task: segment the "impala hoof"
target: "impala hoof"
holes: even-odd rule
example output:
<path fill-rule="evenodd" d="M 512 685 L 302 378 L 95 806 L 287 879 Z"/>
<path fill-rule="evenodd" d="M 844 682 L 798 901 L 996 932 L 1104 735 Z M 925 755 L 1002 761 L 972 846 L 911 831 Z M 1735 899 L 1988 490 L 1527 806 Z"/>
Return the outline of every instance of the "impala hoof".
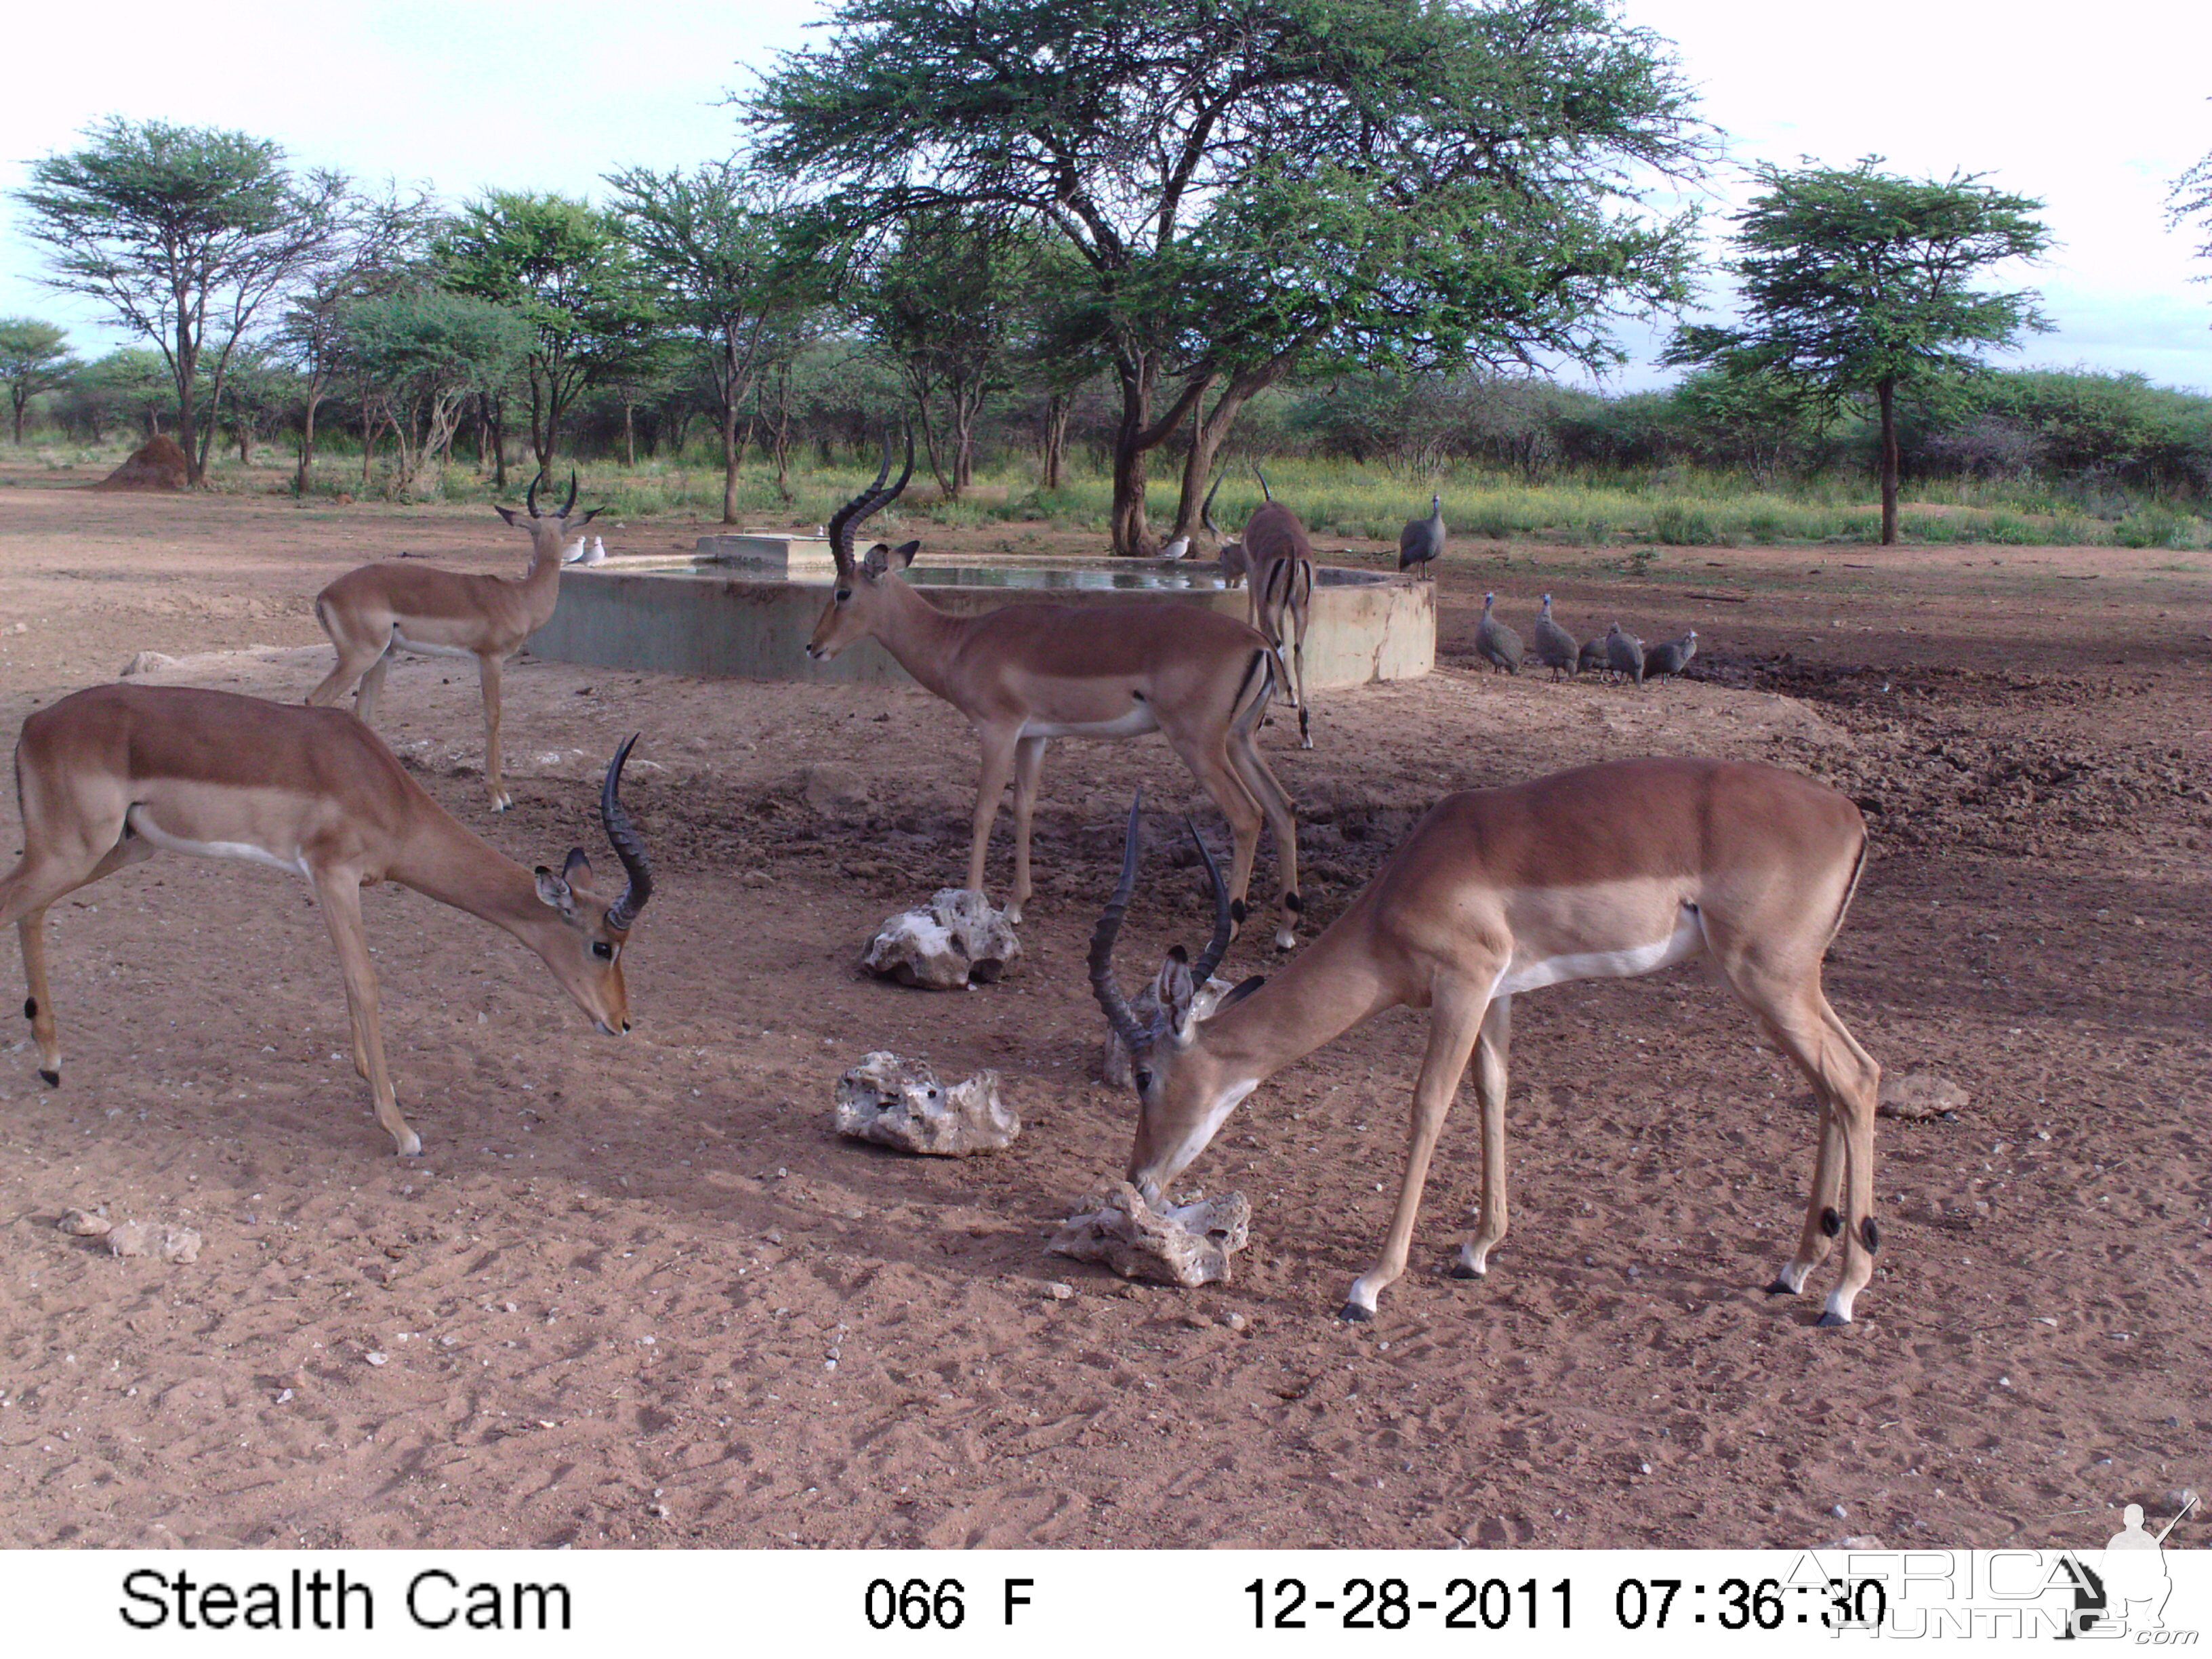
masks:
<path fill-rule="evenodd" d="M 1848 1316 L 1841 1315 L 1832 1310 L 1823 1312 L 1816 1322 L 1816 1328 L 1832 1328 L 1849 1325 L 1852 1322 Z"/>
<path fill-rule="evenodd" d="M 419 1157 L 422 1152 L 422 1144 L 419 1135 L 411 1132 L 406 1136 L 398 1141 L 396 1147 L 396 1155 L 402 1157 Z"/>
<path fill-rule="evenodd" d="M 1778 1275 L 1764 1288 L 1767 1296 L 1794 1296 L 1799 1293 L 1799 1287 L 1790 1285 L 1785 1277 Z"/>
<path fill-rule="evenodd" d="M 60 1077 L 58 1070 L 40 1067 L 37 1075 L 49 1086 L 56 1088 L 59 1087 Z"/>
<path fill-rule="evenodd" d="M 1338 1318 L 1345 1322 L 1356 1323 L 1371 1322 L 1376 1316 L 1373 1310 L 1365 1308 L 1354 1302 L 1348 1302 L 1339 1310 Z"/>
<path fill-rule="evenodd" d="M 1455 1260 L 1447 1269 L 1449 1276 L 1461 1280 L 1473 1280 L 1486 1277 L 1486 1268 L 1473 1266 L 1463 1261 Z"/>

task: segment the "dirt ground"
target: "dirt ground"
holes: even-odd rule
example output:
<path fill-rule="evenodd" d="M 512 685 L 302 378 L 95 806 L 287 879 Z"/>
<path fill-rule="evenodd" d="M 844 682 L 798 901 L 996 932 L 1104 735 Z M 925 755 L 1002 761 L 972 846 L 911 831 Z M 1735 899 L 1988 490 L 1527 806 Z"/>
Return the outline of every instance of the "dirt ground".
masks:
<path fill-rule="evenodd" d="M 46 1089 L 23 1025 L 0 1044 L 0 1546 L 1379 1546 L 2094 1545 L 2132 1500 L 2160 1522 L 2212 1473 L 2211 1127 L 2212 555 L 2103 549 L 1594 549 L 1460 543 L 1443 568 L 1441 668 L 1426 681 L 1319 696 L 1311 753 L 1276 719 L 1267 751 L 1298 804 L 1312 922 L 1327 923 L 1434 798 L 1595 757 L 1674 751 L 1768 758 L 1838 782 L 1867 805 L 1878 849 L 1828 970 L 1830 996 L 1889 1073 L 1935 1072 L 1972 1097 L 1954 1116 L 1877 1127 L 1883 1266 L 1847 1329 L 1814 1329 L 1826 1272 L 1796 1300 L 1760 1294 L 1794 1240 L 1814 1140 L 1808 1092 L 1696 968 L 1520 999 L 1509 1119 L 1516 1226 L 1485 1282 L 1444 1277 L 1477 1188 L 1472 1112 L 1464 1102 L 1437 1160 L 1409 1272 L 1364 1328 L 1332 1316 L 1381 1240 L 1424 1017 L 1394 1012 L 1291 1067 L 1241 1106 L 1182 1186 L 1249 1194 L 1255 1224 L 1231 1285 L 1193 1292 L 1129 1285 L 1043 1251 L 1052 1229 L 1126 1158 L 1134 1101 L 1094 1081 L 1101 1024 L 1081 965 L 1133 787 L 1158 806 L 1147 880 L 1122 938 L 1127 983 L 1206 922 L 1170 813 L 1205 802 L 1160 742 L 1055 744 L 1046 766 L 1025 964 L 1002 985 L 947 997 L 861 980 L 855 960 L 877 923 L 961 874 L 975 750 L 955 714 L 919 690 L 668 679 L 521 659 L 507 676 L 511 814 L 483 806 L 474 676 L 412 659 L 391 672 L 383 733 L 443 805 L 526 864 L 598 842 L 592 781 L 622 735 L 644 732 L 628 789 L 660 876 L 629 955 L 634 1035 L 598 1037 L 526 951 L 471 918 L 388 885 L 364 896 L 400 1097 L 428 1150 L 396 1159 L 349 1066 L 341 979 L 306 888 L 264 868 L 165 857 L 57 905 L 52 932 L 65 1077 Z M 21 470 L 0 477 L 0 729 L 149 650 L 180 659 L 149 678 L 300 699 L 328 663 L 309 600 L 337 573 L 404 551 L 478 570 L 519 570 L 526 544 L 485 512 L 87 494 Z M 995 1067 L 1025 1127 L 1010 1152 L 967 1161 L 918 1160 L 837 1139 L 830 1123 L 836 1075 L 872 1048 L 923 1055 L 950 1077 Z M 1523 634 L 1544 590 L 1572 629 L 1700 635 L 1691 678 L 1643 690 L 1477 672 L 1473 627 L 1486 589 Z M 118 1259 L 54 1225 L 65 1208 L 197 1228 L 197 1263 Z M 1042 530 L 924 532 L 925 555 L 1083 543 Z M 614 553 L 688 547 L 699 525 L 605 525 Z M 1266 971 L 1265 930 L 1249 930 L 1224 972 Z M 20 845 L 12 795 L 0 807 L 0 855 Z M 2170 1542 L 2212 1539 L 2202 1505 Z"/>

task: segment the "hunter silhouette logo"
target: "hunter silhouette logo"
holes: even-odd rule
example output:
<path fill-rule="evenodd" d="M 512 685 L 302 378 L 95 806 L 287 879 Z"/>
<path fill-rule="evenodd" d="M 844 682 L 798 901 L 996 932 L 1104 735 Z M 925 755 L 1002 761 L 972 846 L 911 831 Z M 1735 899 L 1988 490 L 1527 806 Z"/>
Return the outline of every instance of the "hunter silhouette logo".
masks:
<path fill-rule="evenodd" d="M 2144 1528 L 2142 1507 L 2133 1503 L 2124 1507 L 2123 1528 L 2106 1542 L 2100 1565 L 2094 1569 L 2071 1554 L 2063 1557 L 2057 1574 L 2072 1583 L 2075 1607 L 2062 1640 L 2093 1632 L 2100 1635 L 2164 1631 L 2162 1614 L 2172 1586 L 2161 1548 L 2166 1538 L 2198 1502 L 2192 1493 L 2178 1513 L 2154 1536 Z"/>

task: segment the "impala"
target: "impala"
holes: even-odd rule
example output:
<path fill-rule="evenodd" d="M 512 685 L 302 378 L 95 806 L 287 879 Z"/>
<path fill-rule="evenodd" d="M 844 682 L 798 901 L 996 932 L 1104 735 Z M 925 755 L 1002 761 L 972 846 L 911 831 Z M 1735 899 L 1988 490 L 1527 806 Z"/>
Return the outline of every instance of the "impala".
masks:
<path fill-rule="evenodd" d="M 1820 1113 L 1810 1199 L 1796 1251 L 1768 1289 L 1795 1295 L 1838 1235 L 1845 1242 L 1842 1271 L 1819 1322 L 1846 1324 L 1881 1243 L 1874 1212 L 1872 1132 L 1879 1071 L 1823 996 L 1820 963 L 1841 923 L 1866 859 L 1866 833 L 1857 806 L 1830 787 L 1780 769 L 1729 762 L 1652 758 L 1589 766 L 1514 787 L 1452 794 L 1431 809 L 1352 905 L 1276 978 L 1240 984 L 1204 1022 L 1191 1018 L 1193 995 L 1219 962 L 1229 939 L 1224 893 L 1213 939 L 1194 965 L 1173 951 L 1155 984 L 1161 1014 L 1140 1026 L 1114 981 L 1110 952 L 1133 886 L 1139 848 L 1133 806 L 1121 880 L 1095 931 L 1089 962 L 1095 995 L 1130 1050 L 1141 1106 L 1127 1176 L 1152 1201 L 1206 1146 L 1234 1107 L 1267 1078 L 1370 1016 L 1400 1004 L 1431 1010 L 1426 1049 L 1413 1091 L 1407 1164 L 1380 1260 L 1352 1283 L 1342 1317 L 1371 1319 L 1379 1293 L 1403 1273 L 1429 1161 L 1472 1053 L 1482 1121 L 1480 1231 L 1460 1249 L 1456 1276 L 1480 1277 L 1507 1228 L 1504 1130 L 1511 998 L 1563 980 L 1638 975 L 1699 955 L 1812 1082 Z"/>
<path fill-rule="evenodd" d="M 1030 893 L 1030 823 L 1045 746 L 1053 737 L 1130 738 L 1158 730 L 1229 820 L 1236 842 L 1230 889 L 1239 923 L 1263 821 L 1274 836 L 1280 872 L 1279 947 L 1291 948 L 1297 909 L 1295 810 L 1255 744 L 1254 736 L 1277 681 L 1279 658 L 1258 630 L 1205 608 L 1174 602 L 1080 607 L 1020 603 L 969 617 L 945 614 L 917 593 L 902 577 L 920 544 L 876 545 L 862 561 L 853 553 L 854 529 L 899 495 L 912 471 L 911 434 L 905 472 L 889 488 L 890 445 L 875 483 L 841 508 L 828 527 L 837 575 L 806 649 L 810 657 L 829 659 L 860 639 L 874 637 L 916 682 L 963 713 L 979 735 L 982 758 L 966 885 L 982 891 L 989 833 L 1006 782 L 1013 781 L 1016 872 L 1008 918 L 1017 921 Z"/>
<path fill-rule="evenodd" d="M 577 486 L 574 472 L 567 501 L 558 513 L 542 518 L 535 507 L 536 478 L 526 495 L 526 520 L 503 506 L 495 508 L 508 524 L 526 530 L 532 538 L 532 562 L 521 579 L 459 574 L 414 563 L 387 562 L 358 568 L 329 584 L 314 600 L 317 619 L 337 648 L 337 665 L 306 699 L 310 706 L 330 706 L 358 681 L 356 714 L 372 726 L 393 647 L 424 654 L 476 659 L 483 702 L 486 784 L 494 811 L 504 811 L 513 803 L 501 781 L 501 666 L 551 616 L 556 604 L 566 537 L 596 517 L 596 507 L 571 520 Z"/>
<path fill-rule="evenodd" d="M 349 1004 L 356 1068 L 369 1085 L 377 1116 L 403 1156 L 419 1153 L 422 1140 L 398 1111 L 383 1048 L 376 981 L 362 927 L 360 888 L 387 878 L 488 921 L 533 949 L 601 1033 L 618 1036 L 629 1029 L 622 958 L 632 926 L 653 890 L 647 853 L 618 798 L 620 774 L 635 738 L 623 743 L 606 770 L 600 797 L 601 821 L 628 880 L 611 898 L 599 893 L 584 850 L 573 848 L 562 872 L 524 870 L 461 825 L 429 797 L 368 728 L 342 711 L 289 706 L 210 690 L 110 684 L 82 690 L 29 716 L 15 753 L 25 851 L 15 869 L 0 879 L 0 926 L 18 925 L 41 1078 L 58 1087 L 61 1057 L 45 954 L 46 909 L 63 896 L 161 850 L 269 864 L 310 881 L 339 958 Z"/>
<path fill-rule="evenodd" d="M 1263 632 L 1280 656 L 1287 623 L 1295 631 L 1291 659 L 1292 684 L 1291 700 L 1299 710 L 1300 747 L 1310 750 L 1310 718 L 1303 669 L 1303 643 L 1308 623 L 1314 578 L 1314 550 L 1305 527 L 1291 508 L 1273 501 L 1262 474 L 1260 480 L 1267 500 L 1247 523 L 1241 544 L 1250 578 L 1249 588 L 1253 623 Z"/>

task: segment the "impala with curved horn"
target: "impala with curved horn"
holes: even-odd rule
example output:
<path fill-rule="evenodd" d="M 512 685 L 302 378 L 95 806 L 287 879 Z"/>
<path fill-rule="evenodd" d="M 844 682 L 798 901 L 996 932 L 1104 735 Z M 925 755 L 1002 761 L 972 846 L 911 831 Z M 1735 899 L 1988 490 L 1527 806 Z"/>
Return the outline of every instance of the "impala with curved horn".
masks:
<path fill-rule="evenodd" d="M 939 611 L 902 578 L 920 544 L 875 547 L 861 560 L 852 550 L 855 527 L 896 498 L 913 472 L 912 433 L 908 434 L 906 471 L 889 487 L 890 442 L 875 483 L 838 511 L 828 529 L 838 574 L 807 648 L 810 657 L 829 659 L 861 638 L 876 638 L 917 683 L 959 709 L 980 736 L 982 763 L 966 885 L 982 891 L 990 830 L 1006 783 L 1013 781 L 1016 872 L 1009 918 L 1017 921 L 1030 892 L 1030 823 L 1045 746 L 1055 736 L 1120 738 L 1159 731 L 1229 821 L 1236 843 L 1230 890 L 1239 922 L 1263 822 L 1275 838 L 1280 876 L 1279 946 L 1291 947 L 1297 909 L 1295 809 L 1255 744 L 1255 733 L 1277 682 L 1278 656 L 1257 629 L 1200 606 L 1173 602 L 1079 607 L 1024 603 L 966 617 Z"/>
<path fill-rule="evenodd" d="M 387 562 L 358 568 L 329 584 L 315 599 L 315 616 L 337 651 L 337 665 L 306 699 L 310 706 L 330 706 L 358 682 L 356 714 L 372 726 L 393 647 L 425 654 L 474 659 L 478 665 L 485 732 L 485 781 L 493 810 L 504 810 L 513 803 L 501 781 L 501 665 L 551 617 L 557 601 L 565 540 L 598 514 L 595 507 L 572 520 L 578 483 L 573 471 L 568 499 L 558 513 L 541 517 L 534 501 L 542 471 L 526 492 L 526 520 L 502 505 L 495 509 L 509 525 L 526 530 L 533 539 L 531 565 L 520 579 L 453 573 L 422 564 Z"/>
<path fill-rule="evenodd" d="M 44 948 L 46 909 L 63 896 L 161 850 L 262 863 L 304 876 L 313 886 L 339 959 L 348 998 L 356 1068 L 369 1085 L 376 1114 L 402 1156 L 420 1152 L 421 1139 L 398 1110 L 381 1037 L 377 983 L 363 931 L 360 888 L 388 878 L 499 927 L 536 951 L 599 1030 L 613 1036 L 630 1028 L 622 960 L 630 930 L 653 890 L 647 850 L 618 798 L 621 773 L 636 738 L 624 741 L 607 769 L 599 797 L 602 823 L 626 878 L 619 893 L 602 897 L 583 849 L 571 849 L 562 872 L 523 869 L 460 824 L 423 791 L 370 730 L 349 715 L 199 689 L 111 684 L 82 690 L 29 716 L 15 752 L 25 848 L 17 867 L 0 880 L 0 925 L 18 925 L 41 1078 L 58 1087 L 61 1057 Z"/>
<path fill-rule="evenodd" d="M 1343 1317 L 1371 1319 L 1379 1293 L 1403 1273 L 1428 1164 L 1470 1055 L 1474 1058 L 1482 1144 L 1480 1231 L 1460 1249 L 1455 1273 L 1480 1277 L 1507 1228 L 1504 1125 L 1511 1000 L 1515 994 L 1572 979 L 1634 976 L 1699 955 L 1811 1081 L 1819 1106 L 1818 1144 L 1808 1205 L 1796 1251 L 1768 1289 L 1795 1295 L 1838 1235 L 1844 1240 L 1842 1271 L 1819 1322 L 1848 1323 L 1881 1241 L 1873 1210 L 1873 1126 L 1879 1070 L 1824 998 L 1819 969 L 1861 875 L 1868 844 L 1860 810 L 1837 790 L 1781 769 L 1730 762 L 1651 758 L 1583 767 L 1518 786 L 1450 795 L 1432 808 L 1352 904 L 1276 978 L 1240 984 L 1204 1022 L 1191 1018 L 1192 998 L 1228 942 L 1222 925 L 1195 967 L 1172 951 L 1156 983 L 1160 1017 L 1140 1027 L 1113 981 L 1110 955 L 1137 871 L 1138 817 L 1132 807 L 1121 878 L 1095 932 L 1089 964 L 1097 1000 L 1128 1047 L 1141 1104 L 1127 1178 L 1152 1200 L 1202 1152 L 1234 1107 L 1267 1078 L 1374 1014 L 1399 1005 L 1431 1009 L 1428 1045 L 1413 1091 L 1407 1164 L 1380 1261 L 1352 1284 Z"/>

